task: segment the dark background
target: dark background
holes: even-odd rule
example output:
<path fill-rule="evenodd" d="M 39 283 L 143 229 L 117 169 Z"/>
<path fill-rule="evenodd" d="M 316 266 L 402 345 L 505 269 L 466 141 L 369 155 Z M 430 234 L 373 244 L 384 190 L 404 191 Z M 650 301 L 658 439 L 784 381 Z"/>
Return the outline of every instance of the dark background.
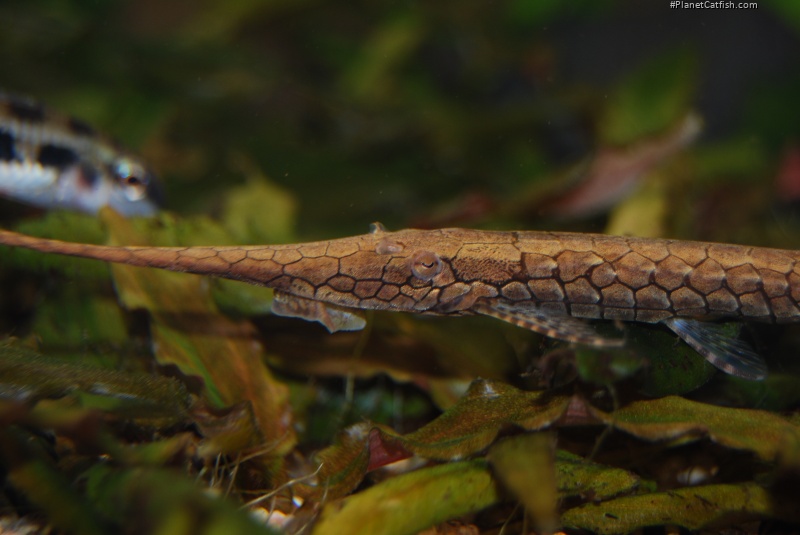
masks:
<path fill-rule="evenodd" d="M 758 2 L 758 9 L 669 9 L 669 1 L 599 2 L 293 2 L 74 2 L 5 0 L 0 8 L 0 85 L 9 91 L 31 95 L 99 126 L 141 153 L 157 170 L 167 190 L 167 208 L 184 213 L 216 213 L 226 192 L 256 170 L 289 191 L 298 203 L 300 237 L 326 237 L 365 231 L 369 222 L 379 219 L 391 227 L 425 224 L 535 228 L 555 225 L 535 207 L 507 209 L 518 198 L 533 195 L 605 147 L 622 147 L 667 130 L 682 115 L 694 109 L 706 126 L 694 150 L 700 161 L 712 151 L 716 167 L 700 172 L 687 163 L 679 192 L 669 197 L 669 210 L 695 213 L 735 210 L 760 222 L 778 196 L 770 189 L 800 131 L 798 10 L 785 2 Z M 714 239 L 716 223 L 699 224 L 693 220 L 666 223 L 664 234 Z M 737 189 L 758 192 L 759 205 L 742 208 L 729 199 L 707 200 L 715 191 L 728 191 L 731 178 Z M 604 230 L 602 216 L 576 226 L 583 230 Z M 572 228 L 569 220 L 554 226 Z"/>

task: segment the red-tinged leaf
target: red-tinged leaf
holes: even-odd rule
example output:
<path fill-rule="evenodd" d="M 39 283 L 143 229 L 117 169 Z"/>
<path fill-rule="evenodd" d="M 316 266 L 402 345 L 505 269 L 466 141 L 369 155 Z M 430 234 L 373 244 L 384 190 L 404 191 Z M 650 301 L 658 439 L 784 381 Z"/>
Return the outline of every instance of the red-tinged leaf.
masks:
<path fill-rule="evenodd" d="M 369 435 L 368 443 L 369 451 L 369 461 L 367 471 L 371 471 L 394 462 L 411 457 L 412 454 L 403 447 L 400 440 L 395 437 L 382 432 L 378 429 L 371 429 Z"/>
<path fill-rule="evenodd" d="M 775 185 L 778 198 L 781 202 L 790 202 L 800 200 L 800 146 L 796 145 L 792 145 L 786 149 L 780 162 Z"/>
<path fill-rule="evenodd" d="M 573 395 L 570 398 L 563 415 L 558 421 L 559 426 L 570 427 L 601 424 L 601 420 L 595 415 L 595 411 L 588 401 L 584 398 L 578 395 Z"/>
<path fill-rule="evenodd" d="M 297 487 L 297 492 L 304 495 L 325 496 L 331 498 L 337 498 L 347 495 L 359 485 L 366 473 L 391 463 L 410 457 L 413 454 L 404 448 L 401 438 L 392 430 L 386 427 L 364 423 L 351 426 L 342 432 L 337 438 L 334 444 L 316 454 L 313 460 L 319 464 L 317 484 L 313 486 L 302 484 Z"/>
<path fill-rule="evenodd" d="M 479 380 L 474 382 L 469 391 L 462 399 L 437 419 L 414 432 L 400 436 L 387 427 L 362 424 L 352 426 L 339 435 L 335 444 L 319 453 L 315 459 L 321 466 L 318 478 L 318 489 L 305 489 L 305 493 L 320 493 L 322 488 L 331 497 L 342 496 L 352 491 L 361 481 L 367 471 L 406 457 L 412 454 L 431 459 L 450 460 L 468 457 L 485 449 L 494 441 L 501 430 L 509 426 L 530 430 L 544 429 L 563 416 L 571 399 L 562 395 L 548 395 L 538 392 L 525 392 L 503 383 Z"/>
<path fill-rule="evenodd" d="M 617 204 L 631 193 L 637 184 L 662 162 L 682 150 L 696 139 L 701 130 L 702 124 L 700 118 L 692 114 L 688 114 L 666 132 L 660 135 L 641 139 L 625 147 L 608 147 L 600 149 L 588 166 L 577 185 L 557 198 L 551 200 L 542 206 L 543 213 L 562 218 L 578 218 L 589 217 L 605 211 Z"/>

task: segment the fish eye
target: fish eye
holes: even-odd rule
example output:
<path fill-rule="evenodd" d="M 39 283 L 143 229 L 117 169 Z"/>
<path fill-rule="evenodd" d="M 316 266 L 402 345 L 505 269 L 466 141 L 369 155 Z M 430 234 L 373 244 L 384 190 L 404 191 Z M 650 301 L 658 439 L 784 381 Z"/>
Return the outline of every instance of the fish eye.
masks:
<path fill-rule="evenodd" d="M 125 184 L 131 186 L 138 186 L 142 184 L 142 180 L 138 177 L 134 175 L 130 175 L 124 178 L 124 180 Z"/>
<path fill-rule="evenodd" d="M 419 251 L 409 258 L 411 270 L 414 276 L 423 281 L 428 281 L 432 279 L 442 271 L 442 260 L 436 253 L 429 251 Z"/>
<path fill-rule="evenodd" d="M 137 165 L 129 161 L 123 160 L 118 163 L 115 169 L 116 178 L 126 197 L 131 201 L 137 201 L 142 199 L 146 196 L 148 183 L 144 169 Z"/>

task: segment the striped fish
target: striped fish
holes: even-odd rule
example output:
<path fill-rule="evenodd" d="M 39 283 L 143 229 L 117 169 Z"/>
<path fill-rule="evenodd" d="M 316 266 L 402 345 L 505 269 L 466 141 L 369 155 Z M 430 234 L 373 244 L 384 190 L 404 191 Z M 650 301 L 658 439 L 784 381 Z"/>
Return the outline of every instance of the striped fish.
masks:
<path fill-rule="evenodd" d="M 96 133 L 94 129 L 82 121 L 55 113 L 31 99 L 0 93 L 0 195 L 27 204 L 47 209 L 64 209 L 93 213 L 105 206 L 109 206 L 124 216 L 147 216 L 156 213 L 159 194 L 154 176 L 140 160 L 109 139 Z"/>

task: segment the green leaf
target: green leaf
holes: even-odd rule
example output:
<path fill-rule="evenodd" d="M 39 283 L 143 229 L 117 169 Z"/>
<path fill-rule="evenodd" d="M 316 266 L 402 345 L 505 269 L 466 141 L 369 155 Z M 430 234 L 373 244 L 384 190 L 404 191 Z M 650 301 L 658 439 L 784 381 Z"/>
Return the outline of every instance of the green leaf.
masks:
<path fill-rule="evenodd" d="M 132 444 L 126 444 L 121 446 L 113 452 L 113 457 L 128 466 L 140 466 L 144 465 L 156 467 L 165 465 L 190 450 L 199 439 L 194 432 L 184 432 L 161 440 Z"/>
<path fill-rule="evenodd" d="M 441 459 L 457 459 L 478 453 L 494 442 L 500 429 L 510 424 L 526 429 L 542 429 L 562 417 L 570 401 L 569 397 L 520 391 L 501 383 L 476 381 L 466 396 L 443 415 L 415 432 L 400 436 L 385 428 L 352 428 L 345 433 L 338 446 L 325 450 L 320 458 L 325 460 L 323 481 L 330 481 L 337 494 L 355 487 L 367 469 L 372 451 L 368 437 L 378 432 L 383 447 L 394 442 L 409 452 L 423 457 Z M 718 407 L 673 397 L 655 400 L 635 402 L 610 415 L 586 405 L 588 412 L 601 422 L 648 441 L 669 441 L 677 443 L 706 436 L 723 447 L 751 451 L 765 461 L 800 458 L 800 428 L 794 423 L 769 412 Z M 625 471 L 592 464 L 582 459 L 559 454 L 558 474 L 559 488 L 562 492 L 593 495 L 599 499 L 628 491 L 638 486 L 638 478 Z"/>
<path fill-rule="evenodd" d="M 31 329 L 44 347 L 62 348 L 81 348 L 111 344 L 115 347 L 123 347 L 129 344 L 130 338 L 124 313 L 113 295 L 89 294 L 97 288 L 88 288 L 86 284 L 67 284 L 57 292 L 52 293 L 37 309 L 36 317 Z"/>
<path fill-rule="evenodd" d="M 402 442 L 406 448 L 423 457 L 443 460 L 463 458 L 486 448 L 494 441 L 501 429 L 508 425 L 515 425 L 527 430 L 537 430 L 549 426 L 565 412 L 569 402 L 569 397 L 554 393 L 530 392 L 522 391 L 500 382 L 476 380 L 462 399 L 437 419 L 414 432 L 404 436 Z"/>
<path fill-rule="evenodd" d="M 238 281 L 226 279 L 216 279 L 210 282 L 210 288 L 214 302 L 226 314 L 236 317 L 240 316 L 247 317 L 267 314 L 271 312 L 271 306 L 273 298 L 273 292 L 271 288 L 262 287 Z"/>
<path fill-rule="evenodd" d="M 493 443 L 500 431 L 511 424 L 531 431 L 549 426 L 563 415 L 570 401 L 569 397 L 560 395 L 525 392 L 504 384 L 477 380 L 464 397 L 436 420 L 409 434 L 401 435 L 386 427 L 367 424 L 357 424 L 342 432 L 334 444 L 318 453 L 314 460 L 321 465 L 318 479 L 328 495 L 336 497 L 343 495 L 356 487 L 370 467 L 385 464 L 381 459 L 395 460 L 411 454 L 433 459 L 452 460 L 475 455 Z M 638 478 L 624 471 L 603 467 L 559 452 L 559 479 L 559 487 L 576 494 L 585 492 L 600 496 L 610 496 L 623 492 L 638 485 Z"/>
<path fill-rule="evenodd" d="M 221 224 L 205 216 L 194 216 L 190 218 L 180 218 L 168 213 L 160 214 L 157 220 L 132 220 L 132 225 L 155 243 L 168 246 L 189 245 L 233 245 L 247 243 L 281 243 L 288 240 L 294 225 L 294 202 L 281 190 L 263 181 L 252 179 L 252 187 L 244 187 L 231 193 L 232 199 L 226 202 L 224 216 L 227 220 Z M 271 312 L 272 289 L 232 280 L 218 278 L 209 281 L 214 303 L 227 313 L 236 316 L 262 315 Z"/>
<path fill-rule="evenodd" d="M 312 533 L 316 534 L 341 533 L 373 533 L 386 535 L 416 532 L 448 519 L 479 511 L 504 499 L 498 490 L 500 484 L 486 460 L 454 462 L 417 470 L 382 482 L 366 490 L 346 498 L 325 505 L 319 522 Z M 500 479 L 507 483 L 514 478 L 511 490 L 516 492 L 517 497 L 536 511 L 551 511 L 543 514 L 552 514 L 555 488 L 559 498 L 577 496 L 599 500 L 634 490 L 639 484 L 639 479 L 630 472 L 597 464 L 563 451 L 556 452 L 554 470 L 551 446 L 548 438 L 534 447 L 541 450 L 532 452 L 524 448 L 543 439 L 539 435 L 520 435 L 492 450 L 489 457 L 494 469 L 501 471 Z M 545 471 L 551 474 L 551 490 L 536 489 L 536 485 L 547 484 Z M 365 463 L 363 448 L 349 450 Z M 521 474 L 511 476 L 516 465 Z M 526 482 L 525 474 L 533 478 Z"/>
<path fill-rule="evenodd" d="M 551 534 L 558 526 L 558 517 L 557 513 L 558 499 L 555 463 L 555 436 L 550 433 L 527 433 L 501 441 L 492 446 L 488 453 L 487 458 L 498 478 L 514 497 L 522 503 L 539 531 Z"/>
<path fill-rule="evenodd" d="M 381 465 L 375 458 L 395 455 L 402 450 L 430 459 L 451 460 L 462 459 L 486 449 L 496 438 L 499 432 L 508 425 L 516 425 L 525 429 L 534 430 L 548 426 L 562 415 L 570 401 L 568 397 L 556 395 L 551 396 L 519 390 L 503 383 L 479 380 L 474 382 L 465 396 L 436 420 L 409 434 L 399 435 L 387 427 L 365 424 L 352 426 L 339 435 L 335 444 L 317 453 L 316 460 L 322 465 L 319 479 L 333 496 L 339 496 L 354 489 L 371 465 Z"/>
<path fill-rule="evenodd" d="M 611 4 L 609 0 L 578 0 L 566 4 L 557 0 L 541 0 L 534 2 L 523 0 L 515 0 L 507 5 L 506 21 L 513 27 L 536 28 L 546 27 L 565 15 L 571 17 L 577 14 L 585 17 L 608 9 Z"/>
<path fill-rule="evenodd" d="M 320 465 L 318 479 L 321 483 L 317 489 L 306 489 L 305 493 L 316 493 L 318 497 L 323 495 L 329 495 L 333 498 L 338 498 L 346 495 L 354 490 L 362 480 L 368 469 L 370 456 L 369 445 L 369 435 L 372 427 L 367 424 L 355 424 L 339 434 L 333 444 L 315 455 L 313 460 Z"/>
<path fill-rule="evenodd" d="M 577 371 L 582 380 L 601 385 L 609 385 L 638 373 L 635 380 L 639 391 L 647 396 L 654 397 L 686 393 L 694 390 L 707 383 L 718 371 L 692 348 L 678 339 L 674 334 L 660 326 L 636 324 L 626 324 L 625 329 L 625 347 L 618 349 L 598 349 L 582 346 L 574 350 L 575 363 Z M 730 335 L 735 337 L 738 333 L 739 324 L 732 323 Z"/>
<path fill-rule="evenodd" d="M 613 235 L 633 235 L 639 237 L 662 238 L 665 234 L 666 216 L 671 212 L 668 197 L 669 190 L 668 186 L 673 177 L 647 170 L 649 176 L 647 180 L 642 180 L 639 186 L 629 197 L 625 198 L 614 207 L 612 211 L 604 232 Z"/>
<path fill-rule="evenodd" d="M 765 489 L 753 482 L 733 485 L 725 484 L 682 488 L 672 491 L 624 497 L 601 503 L 591 503 L 568 510 L 562 516 L 562 523 L 567 527 L 584 529 L 601 534 L 627 533 L 650 526 L 676 525 L 691 530 L 697 530 L 717 525 L 739 524 L 764 517 L 781 518 L 795 522 L 800 518 L 793 498 L 784 497 L 778 500 Z"/>
<path fill-rule="evenodd" d="M 415 533 L 451 518 L 478 511 L 498 501 L 497 487 L 485 460 L 450 463 L 418 470 L 392 478 L 367 490 L 344 499 L 327 504 L 323 509 L 319 520 L 312 532 L 313 535 L 322 535 L 346 533 L 353 535 L 395 535 Z"/>
<path fill-rule="evenodd" d="M 123 372 L 95 367 L 84 364 L 77 359 L 70 360 L 45 357 L 25 348 L 2 343 L 0 347 L 0 397 L 22 401 L 28 401 L 72 395 L 78 399 L 81 406 L 98 409 L 123 416 L 141 418 L 169 418 L 177 421 L 186 418 L 191 399 L 183 385 L 174 379 L 141 373 Z"/>
<path fill-rule="evenodd" d="M 680 397 L 671 396 L 655 400 L 634 402 L 610 414 L 593 411 L 600 419 L 620 430 L 649 441 L 695 440 L 704 436 L 727 448 L 750 451 L 763 461 L 774 462 L 781 456 L 794 456 L 794 449 L 800 447 L 800 425 L 780 416 L 766 411 L 723 407 L 691 401 Z"/>
<path fill-rule="evenodd" d="M 294 233 L 297 207 L 294 198 L 289 192 L 270 181 L 253 164 L 243 157 L 239 157 L 239 166 L 243 168 L 248 180 L 244 185 L 233 188 L 226 192 L 222 217 L 223 225 L 239 244 L 276 244 L 292 242 L 295 237 Z"/>
<path fill-rule="evenodd" d="M 772 162 L 763 146 L 760 142 L 749 137 L 732 138 L 712 144 L 704 144 L 693 149 L 691 156 L 692 179 L 695 187 L 711 185 L 734 184 L 758 180 Z"/>
<path fill-rule="evenodd" d="M 579 497 L 596 501 L 601 501 L 622 494 L 632 492 L 640 486 L 640 481 L 639 477 L 625 470 L 592 462 L 579 456 L 563 450 L 558 450 L 556 455 L 557 485 L 560 496 L 565 497 Z"/>

